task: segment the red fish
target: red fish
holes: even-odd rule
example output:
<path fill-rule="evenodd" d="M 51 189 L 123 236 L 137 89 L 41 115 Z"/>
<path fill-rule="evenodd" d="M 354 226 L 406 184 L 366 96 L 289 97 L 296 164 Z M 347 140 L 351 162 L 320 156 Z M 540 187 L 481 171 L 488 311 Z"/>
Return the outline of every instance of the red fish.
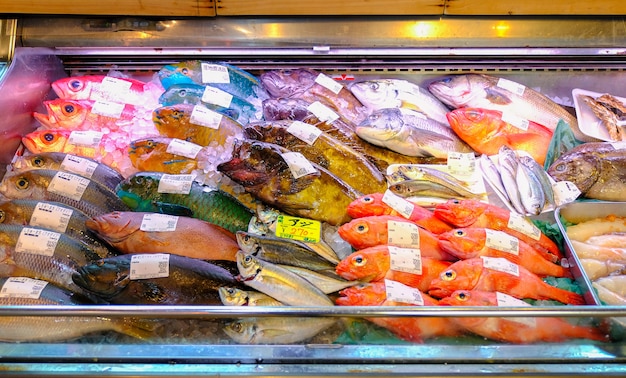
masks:
<path fill-rule="evenodd" d="M 451 230 L 453 227 L 434 216 L 433 212 L 417 204 L 415 204 L 403 199 L 411 210 L 410 215 L 407 217 L 394 209 L 392 206 L 383 200 L 384 193 L 372 193 L 360 197 L 348 205 L 347 210 L 348 214 L 353 218 L 359 218 L 367 216 L 382 215 L 389 215 L 402 216 L 428 230 L 436 234 Z"/>
<path fill-rule="evenodd" d="M 460 333 L 459 328 L 452 322 L 450 318 L 430 317 L 397 317 L 393 318 L 374 317 L 366 319 L 374 323 L 389 330 L 402 339 L 409 341 L 420 342 L 426 339 L 441 336 L 458 336 Z M 383 281 L 356 286 L 345 289 L 340 292 L 341 296 L 336 299 L 336 304 L 346 306 L 414 306 L 412 304 L 387 300 L 386 287 Z M 439 302 L 424 293 L 421 294 L 425 306 L 436 306 Z"/>
<path fill-rule="evenodd" d="M 387 244 L 406 247 L 414 246 L 419 248 L 422 257 L 428 257 L 441 260 L 450 261 L 454 261 L 458 259 L 445 252 L 439 247 L 436 235 L 418 226 L 417 224 L 399 216 L 385 215 L 379 216 L 371 216 L 354 219 L 351 221 L 340 226 L 338 230 L 340 237 L 349 243 L 354 248 L 358 250 L 374 246 Z M 392 230 L 388 229 L 390 224 L 392 225 Z"/>
<path fill-rule="evenodd" d="M 550 261 L 555 262 L 564 257 L 557 244 L 528 221 L 524 227 L 513 226 L 511 221 L 514 219 L 511 212 L 505 209 L 473 199 L 451 199 L 444 203 L 436 205 L 433 212 L 435 216 L 444 221 L 457 227 L 480 227 L 489 228 L 505 232 L 527 243 L 541 253 L 544 257 Z"/>
<path fill-rule="evenodd" d="M 567 304 L 580 305 L 585 304 L 584 298 L 579 294 L 552 286 L 544 282 L 537 276 L 521 266 L 512 264 L 507 259 L 482 257 L 458 261 L 454 263 L 446 270 L 441 273 L 439 278 L 434 279 L 431 283 L 428 293 L 434 297 L 441 298 L 451 295 L 455 290 L 469 290 L 498 291 L 520 299 L 528 298 L 533 299 L 552 299 Z"/>
<path fill-rule="evenodd" d="M 421 274 L 417 269 L 415 273 L 392 269 L 389 249 L 389 245 L 380 245 L 363 249 L 355 252 L 345 258 L 336 265 L 336 273 L 345 279 L 352 281 L 356 280 L 365 282 L 376 281 L 387 279 L 399 282 L 424 292 L 428 290 L 430 283 L 433 279 L 438 277 L 441 272 L 449 267 L 451 263 L 446 261 L 442 261 L 426 257 L 421 257 L 419 264 L 421 270 Z"/>
<path fill-rule="evenodd" d="M 523 266 L 531 272 L 541 276 L 568 277 L 572 277 L 571 273 L 568 269 L 547 260 L 537 251 L 526 243 L 501 231 L 497 231 L 479 227 L 470 227 L 466 228 L 460 228 L 438 235 L 439 241 L 439 246 L 445 251 L 461 259 L 466 259 L 484 256 L 505 258 L 514 263 Z M 502 246 L 498 245 L 499 240 L 510 244 Z M 490 238 L 497 239 L 492 241 L 488 241 L 488 232 Z"/>
<path fill-rule="evenodd" d="M 88 130 L 101 131 L 113 131 L 126 130 L 132 127 L 136 116 L 141 116 L 141 112 L 131 105 L 113 106 L 112 109 L 104 106 L 99 110 L 95 101 L 87 100 L 74 100 L 57 98 L 43 103 L 46 108 L 47 114 L 34 112 L 33 117 L 41 124 L 48 129 Z M 151 112 L 144 112 L 143 118 L 151 122 Z"/>
<path fill-rule="evenodd" d="M 595 328 L 574 325 L 560 318 L 544 317 L 526 318 L 522 321 L 503 317 L 485 317 L 481 318 L 457 317 L 452 320 L 461 327 L 475 334 L 494 340 L 512 343 L 525 344 L 539 342 L 558 342 L 570 339 L 588 339 L 602 341 L 608 341 L 608 337 Z M 497 294 L 493 292 L 460 290 L 454 292 L 451 296 L 441 299 L 438 304 L 452 306 L 498 306 Z"/>

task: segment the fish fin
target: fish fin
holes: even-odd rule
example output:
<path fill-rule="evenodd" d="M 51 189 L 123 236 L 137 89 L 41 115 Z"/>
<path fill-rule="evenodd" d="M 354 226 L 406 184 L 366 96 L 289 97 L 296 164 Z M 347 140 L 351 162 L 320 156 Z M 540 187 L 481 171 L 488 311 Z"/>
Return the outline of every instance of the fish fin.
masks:
<path fill-rule="evenodd" d="M 158 325 L 155 320 L 145 319 L 140 319 L 134 318 L 130 319 L 124 318 L 116 325 L 116 329 L 120 332 L 129 336 L 142 340 L 147 340 L 154 337 L 154 331 Z"/>
<path fill-rule="evenodd" d="M 540 299 L 555 299 L 563 303 L 567 304 L 578 305 L 582 305 L 587 304 L 583 296 L 579 294 L 566 290 L 562 289 L 549 285 L 550 287 L 551 298 L 546 297 Z"/>
<path fill-rule="evenodd" d="M 497 90 L 493 88 L 485 88 L 486 96 L 486 97 L 491 103 L 501 105 L 506 105 L 512 103 L 512 100 L 504 93 Z"/>
<path fill-rule="evenodd" d="M 156 212 L 163 214 L 192 217 L 194 212 L 188 207 L 176 204 L 162 202 L 154 201 L 153 204 Z"/>

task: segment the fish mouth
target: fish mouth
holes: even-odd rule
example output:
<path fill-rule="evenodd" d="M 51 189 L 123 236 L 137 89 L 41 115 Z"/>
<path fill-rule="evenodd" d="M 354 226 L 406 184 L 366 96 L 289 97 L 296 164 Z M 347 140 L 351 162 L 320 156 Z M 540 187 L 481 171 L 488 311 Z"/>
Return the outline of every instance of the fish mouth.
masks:
<path fill-rule="evenodd" d="M 438 298 L 442 298 L 442 300 L 448 297 L 452 294 L 452 291 L 446 289 L 440 288 L 429 288 L 428 293 L 431 296 Z M 440 302 L 441 304 L 441 299 Z"/>
<path fill-rule="evenodd" d="M 57 120 L 52 116 L 51 115 L 34 112 L 32 113 L 33 117 L 41 124 L 45 127 L 49 129 L 53 129 L 56 128 Z"/>

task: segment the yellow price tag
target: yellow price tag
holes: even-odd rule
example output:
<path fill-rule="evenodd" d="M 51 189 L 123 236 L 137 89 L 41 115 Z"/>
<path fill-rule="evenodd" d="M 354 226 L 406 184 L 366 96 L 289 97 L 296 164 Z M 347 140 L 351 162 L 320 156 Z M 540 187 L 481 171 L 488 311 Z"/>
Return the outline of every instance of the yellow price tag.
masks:
<path fill-rule="evenodd" d="M 279 215 L 277 219 L 277 225 L 275 233 L 277 237 L 315 243 L 319 242 L 321 238 L 321 222 L 314 220 L 284 215 Z"/>

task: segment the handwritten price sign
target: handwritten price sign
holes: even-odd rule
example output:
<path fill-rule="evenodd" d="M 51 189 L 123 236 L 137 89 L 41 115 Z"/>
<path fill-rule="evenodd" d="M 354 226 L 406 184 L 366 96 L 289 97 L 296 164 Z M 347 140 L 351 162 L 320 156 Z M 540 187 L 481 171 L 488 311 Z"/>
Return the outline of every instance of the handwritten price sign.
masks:
<path fill-rule="evenodd" d="M 321 237 L 321 222 L 309 219 L 284 215 L 279 215 L 277 219 L 276 236 L 278 237 L 316 243 L 320 241 Z"/>

